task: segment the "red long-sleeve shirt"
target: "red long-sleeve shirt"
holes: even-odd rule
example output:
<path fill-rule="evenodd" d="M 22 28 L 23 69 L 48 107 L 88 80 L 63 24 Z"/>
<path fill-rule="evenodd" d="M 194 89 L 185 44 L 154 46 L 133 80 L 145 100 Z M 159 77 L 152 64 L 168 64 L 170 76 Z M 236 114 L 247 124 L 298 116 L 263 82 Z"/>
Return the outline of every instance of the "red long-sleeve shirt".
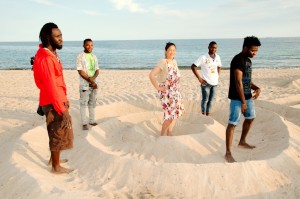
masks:
<path fill-rule="evenodd" d="M 40 43 L 39 49 L 35 55 L 33 69 L 34 73 L 34 77 L 36 85 L 40 90 L 40 94 L 39 105 L 42 106 L 52 104 L 55 110 L 61 115 L 66 109 L 64 103 L 68 101 L 67 99 L 66 86 L 63 75 L 63 70 L 62 65 L 58 58 L 49 50 L 45 48 L 44 49 Z"/>

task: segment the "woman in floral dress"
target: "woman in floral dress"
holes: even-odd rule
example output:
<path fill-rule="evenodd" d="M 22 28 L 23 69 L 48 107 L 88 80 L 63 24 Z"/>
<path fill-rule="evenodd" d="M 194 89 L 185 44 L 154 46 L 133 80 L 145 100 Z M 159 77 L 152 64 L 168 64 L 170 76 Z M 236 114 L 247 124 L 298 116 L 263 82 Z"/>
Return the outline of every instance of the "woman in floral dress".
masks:
<path fill-rule="evenodd" d="M 150 80 L 153 85 L 158 91 L 161 102 L 164 115 L 163 117 L 164 121 L 162 125 L 161 136 L 165 136 L 166 131 L 168 136 L 172 136 L 172 130 L 175 124 L 175 119 L 182 115 L 184 112 L 184 108 L 181 94 L 179 91 L 179 85 L 180 73 L 178 69 L 177 63 L 174 57 L 176 53 L 176 44 L 168 42 L 165 48 L 165 59 L 161 59 L 156 65 L 149 75 Z"/>

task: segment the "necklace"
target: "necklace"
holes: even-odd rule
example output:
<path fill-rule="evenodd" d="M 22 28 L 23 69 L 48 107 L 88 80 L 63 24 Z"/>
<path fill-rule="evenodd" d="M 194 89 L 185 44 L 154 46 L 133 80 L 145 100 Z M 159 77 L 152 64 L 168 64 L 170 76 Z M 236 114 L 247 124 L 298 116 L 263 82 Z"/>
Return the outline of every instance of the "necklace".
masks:
<path fill-rule="evenodd" d="M 44 49 L 45 49 L 50 52 L 51 52 L 52 56 L 53 54 L 59 63 L 60 61 L 58 54 L 55 52 L 53 52 L 49 49 L 45 47 Z"/>

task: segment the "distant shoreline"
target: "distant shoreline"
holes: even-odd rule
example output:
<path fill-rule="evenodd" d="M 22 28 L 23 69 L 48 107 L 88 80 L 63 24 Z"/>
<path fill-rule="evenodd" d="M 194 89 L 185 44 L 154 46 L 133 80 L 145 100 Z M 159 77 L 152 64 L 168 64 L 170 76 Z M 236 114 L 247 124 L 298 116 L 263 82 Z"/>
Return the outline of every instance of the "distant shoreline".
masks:
<path fill-rule="evenodd" d="M 148 67 L 150 68 L 100 68 L 100 70 L 119 70 L 123 71 L 128 70 L 151 70 L 152 68 Z M 272 68 L 268 67 L 255 67 L 254 65 L 253 69 L 268 69 L 272 70 L 281 69 L 300 69 L 300 66 L 296 67 L 276 67 Z M 31 70 L 31 68 L 10 68 L 8 69 L 0 69 L 0 71 L 10 71 L 17 70 L 15 71 L 24 70 Z M 179 69 L 182 70 L 191 70 L 191 67 L 189 66 L 179 66 Z M 222 70 L 228 70 L 231 68 L 229 67 L 222 67 Z M 75 70 L 77 69 L 69 68 L 64 68 L 64 70 Z M 201 70 L 200 67 L 199 70 Z"/>
<path fill-rule="evenodd" d="M 165 41 L 163 42 L 169 41 L 188 40 L 223 40 L 242 39 L 245 37 L 241 37 L 239 38 L 191 38 L 193 39 L 186 38 L 184 39 L 180 38 L 176 39 L 177 38 L 169 39 L 119 39 L 107 40 L 103 40 L 93 39 L 94 42 L 110 42 L 117 41 L 115 42 L 130 41 Z M 0 41 L 0 43 L 36 43 L 38 44 L 42 42 L 38 41 Z M 260 37 L 260 39 L 279 39 L 296 38 L 300 38 L 300 36 L 288 37 L 283 36 L 279 37 Z M 82 40 L 64 40 L 64 42 L 82 42 Z"/>

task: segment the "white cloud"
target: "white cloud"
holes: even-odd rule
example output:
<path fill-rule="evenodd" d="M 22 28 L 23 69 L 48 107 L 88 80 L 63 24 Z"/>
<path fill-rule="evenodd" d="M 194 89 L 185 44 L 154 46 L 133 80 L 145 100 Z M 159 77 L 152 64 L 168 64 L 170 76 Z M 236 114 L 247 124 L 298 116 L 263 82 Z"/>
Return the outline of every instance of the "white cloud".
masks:
<path fill-rule="evenodd" d="M 131 12 L 145 12 L 147 11 L 138 4 L 133 2 L 133 0 L 112 0 L 112 1 L 114 4 L 116 8 L 116 9 L 121 10 L 129 10 Z"/>
<path fill-rule="evenodd" d="M 89 16 L 100 16 L 100 14 L 98 12 L 89 10 L 80 10 L 74 9 L 69 6 L 68 7 L 66 6 L 54 3 L 49 0 L 30 0 L 33 2 L 47 6 L 57 7 L 58 8 L 66 10 L 70 10 L 82 13 Z"/>
<path fill-rule="evenodd" d="M 299 5 L 299 1 L 297 0 L 279 0 L 279 4 L 285 9 L 298 7 L 296 8 L 299 8 L 300 7 Z"/>
<path fill-rule="evenodd" d="M 98 16 L 101 15 L 97 12 L 88 10 L 82 10 L 81 12 L 87 15 L 92 16 Z"/>
<path fill-rule="evenodd" d="M 49 0 L 30 0 L 33 2 L 47 6 L 51 6 L 59 8 L 67 9 L 69 8 L 60 4 L 54 3 Z"/>
<path fill-rule="evenodd" d="M 150 8 L 146 9 L 145 9 L 138 4 L 136 3 L 132 0 L 111 0 L 117 10 L 127 10 L 131 12 L 150 13 L 152 13 L 156 15 L 163 16 L 183 17 L 187 17 L 187 13 L 182 12 L 182 11 L 174 9 L 170 9 L 160 5 L 151 6 Z"/>
<path fill-rule="evenodd" d="M 152 12 L 157 15 L 168 16 L 179 17 L 183 17 L 187 15 L 188 14 L 186 14 L 179 10 L 172 9 L 168 9 L 164 7 L 160 6 L 153 6 L 151 9 Z"/>
<path fill-rule="evenodd" d="M 49 6 L 53 6 L 54 4 L 51 2 L 47 0 L 31 0 L 34 2 L 45 5 Z"/>

